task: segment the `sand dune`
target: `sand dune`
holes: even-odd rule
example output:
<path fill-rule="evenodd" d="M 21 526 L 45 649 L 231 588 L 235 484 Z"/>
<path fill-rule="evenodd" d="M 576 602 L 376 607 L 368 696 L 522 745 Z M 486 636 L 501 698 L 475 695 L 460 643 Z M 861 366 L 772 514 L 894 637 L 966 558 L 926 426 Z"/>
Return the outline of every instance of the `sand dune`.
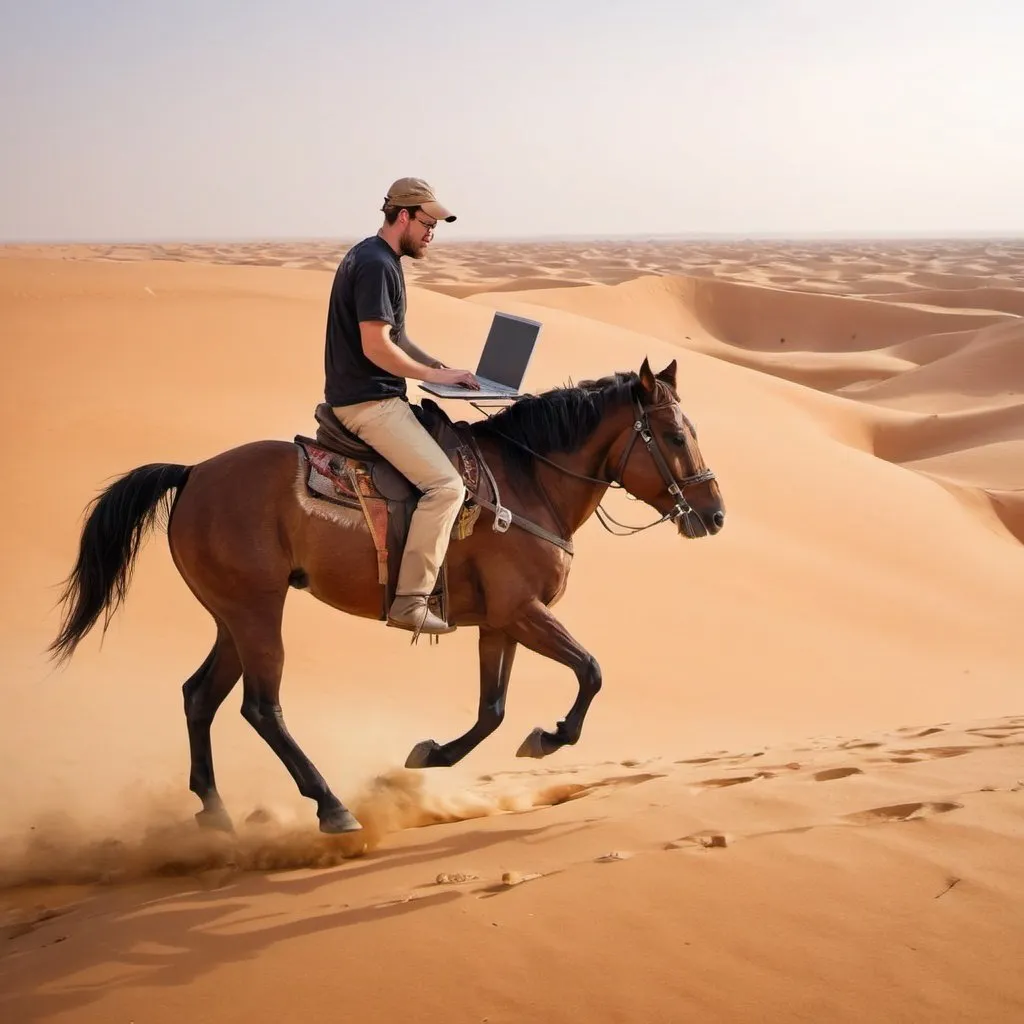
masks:
<path fill-rule="evenodd" d="M 427 279 L 417 282 L 424 288 L 454 297 L 463 298 L 484 292 L 490 293 L 505 292 L 519 292 L 525 289 L 557 288 L 561 289 L 567 286 L 567 282 L 562 278 L 529 277 L 517 278 L 513 277 L 506 280 L 491 280 L 486 283 L 469 284 L 439 279 Z M 586 285 L 586 281 L 575 282 L 576 287 Z"/>
<path fill-rule="evenodd" d="M 943 351 L 936 346 L 929 352 L 916 349 L 917 363 L 911 370 L 857 393 L 857 397 L 874 402 L 884 402 L 903 397 L 909 398 L 916 408 L 926 404 L 939 408 L 968 407 L 981 401 L 987 403 L 1019 403 L 1024 389 L 1024 362 L 1019 355 L 1024 341 L 1024 321 L 1018 318 L 974 332 L 953 332 L 953 345 Z M 903 358 L 908 358 L 911 344 L 903 347 Z M 943 335 L 943 344 L 951 335 Z"/>
<path fill-rule="evenodd" d="M 859 439 L 871 434 L 871 449 L 878 457 L 903 464 L 937 480 L 986 496 L 1001 522 L 1018 538 L 1015 489 L 1024 488 L 1024 419 L 1024 363 L 1019 354 L 1024 341 L 1022 318 L 1011 312 L 982 312 L 970 302 L 936 303 L 930 310 L 906 299 L 921 297 L 913 291 L 869 299 L 792 293 L 777 288 L 686 277 L 661 276 L 634 280 L 615 286 L 541 292 L 526 289 L 515 298 L 536 307 L 553 307 L 634 330 L 816 390 L 858 401 L 862 415 L 820 403 L 816 406 L 828 420 L 832 435 L 861 447 Z M 907 418 L 889 418 L 877 405 L 902 409 L 918 414 Z M 473 301 L 498 304 L 499 295 L 477 294 Z M 852 417 L 860 422 L 840 433 L 837 421 Z M 978 287 L 982 307 L 993 298 L 993 290 Z"/>
<path fill-rule="evenodd" d="M 912 459 L 931 458 L 956 452 L 964 454 L 994 443 L 1015 441 L 1024 437 L 1024 408 L 1020 405 L 1007 405 L 952 412 L 945 415 L 925 414 L 880 420 L 875 437 L 875 452 L 881 457 L 896 462 L 906 462 Z M 1012 467 L 1012 460 L 1007 460 L 1007 468 Z"/>
<path fill-rule="evenodd" d="M 1024 258 L 1024 244 L 1012 238 L 981 241 L 912 240 L 722 240 L 624 239 L 614 242 L 519 240 L 506 242 L 440 241 L 433 244 L 430 259 L 407 269 L 409 279 L 422 284 L 441 277 L 474 289 L 537 277 L 575 282 L 615 284 L 648 274 L 696 276 L 782 286 L 792 290 L 826 291 L 852 295 L 920 290 L 960 291 L 981 288 L 1021 289 L 1020 268 Z M 218 243 L 177 242 L 93 245 L 6 246 L 0 249 L 0 258 L 40 257 L 67 260 L 141 261 L 154 260 L 235 265 L 294 266 L 332 271 L 349 242 L 337 239 L 297 239 Z"/>
<path fill-rule="evenodd" d="M 457 768 L 412 773 L 400 767 L 414 742 L 455 737 L 474 721 L 477 699 L 476 635 L 471 629 L 417 648 L 376 622 L 345 617 L 298 593 L 286 605 L 283 706 L 290 729 L 365 824 L 363 833 L 333 839 L 318 832 L 312 807 L 229 699 L 212 732 L 219 781 L 239 830 L 233 837 L 195 829 L 180 686 L 208 652 L 213 628 L 173 568 L 159 531 L 144 546 L 128 598 L 102 643 L 92 635 L 66 669 L 55 673 L 42 656 L 57 627 L 56 587 L 73 562 L 83 506 L 113 476 L 148 461 L 195 462 L 248 439 L 309 433 L 320 396 L 324 305 L 341 244 L 327 242 L 16 247 L 0 250 L 0 313 L 5 329 L 5 528 L 0 535 L 5 744 L 0 745 L 0 1018 L 13 1021 L 336 1019 L 451 1021 L 622 1020 L 1008 1021 L 1023 1014 L 1020 841 L 1024 730 L 1019 680 L 1024 657 L 1024 413 L 1020 309 L 1024 247 L 1014 242 L 785 243 L 649 242 L 442 245 L 411 272 L 410 335 L 449 362 L 472 365 L 494 307 L 540 316 L 545 330 L 525 385 L 532 391 L 676 358 L 682 399 L 725 496 L 728 523 L 720 536 L 692 543 L 663 528 L 614 539 L 592 519 L 580 532 L 568 591 L 555 612 L 601 663 L 605 680 L 578 745 L 537 763 L 513 756 L 524 735 L 563 716 L 576 692 L 570 672 L 526 650 L 518 655 L 503 726 Z M 606 504 L 618 519 L 642 525 L 652 510 L 613 494 Z M 481 413 L 449 402 L 455 416 Z"/>
<path fill-rule="evenodd" d="M 1024 315 L 1024 289 L 974 287 L 957 290 L 921 290 L 913 289 L 888 294 L 878 293 L 874 294 L 874 299 L 887 300 L 892 299 L 906 303 L 985 311 L 985 310 L 1006 312 L 1019 316 Z"/>
<path fill-rule="evenodd" d="M 850 353 L 892 345 L 938 330 L 972 330 L 1013 319 L 1009 314 L 951 310 L 927 310 L 901 303 L 846 296 L 796 294 L 781 289 L 702 278 L 661 276 L 634 280 L 614 287 L 517 293 L 522 301 L 568 309 L 670 340 L 698 328 L 720 342 L 747 350 L 769 352 L 801 350 Z M 488 296 L 476 295 L 482 302 Z"/>

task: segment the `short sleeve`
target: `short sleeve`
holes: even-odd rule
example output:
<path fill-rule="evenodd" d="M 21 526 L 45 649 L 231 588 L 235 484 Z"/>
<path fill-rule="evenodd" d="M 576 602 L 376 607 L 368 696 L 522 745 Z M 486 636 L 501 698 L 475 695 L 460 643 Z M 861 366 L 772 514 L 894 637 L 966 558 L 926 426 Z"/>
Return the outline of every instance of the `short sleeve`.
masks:
<path fill-rule="evenodd" d="M 394 285 L 392 276 L 383 262 L 378 260 L 371 260 L 359 268 L 355 281 L 354 296 L 357 321 L 384 321 L 393 327 L 397 326 L 397 317 L 393 293 Z"/>

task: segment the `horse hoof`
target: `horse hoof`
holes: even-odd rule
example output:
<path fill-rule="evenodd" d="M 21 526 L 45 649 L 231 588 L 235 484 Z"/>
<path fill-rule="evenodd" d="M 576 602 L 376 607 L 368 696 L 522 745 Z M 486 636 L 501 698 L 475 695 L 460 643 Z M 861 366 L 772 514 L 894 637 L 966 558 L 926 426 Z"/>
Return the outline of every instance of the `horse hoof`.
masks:
<path fill-rule="evenodd" d="M 516 757 L 542 758 L 553 752 L 553 748 L 546 747 L 547 734 L 542 728 L 537 727 L 528 735 L 516 752 Z"/>
<path fill-rule="evenodd" d="M 363 827 L 350 811 L 344 808 L 338 808 L 327 813 L 319 818 L 319 831 L 330 834 L 339 834 L 360 831 Z"/>
<path fill-rule="evenodd" d="M 412 769 L 421 769 L 440 765 L 435 756 L 440 749 L 440 745 L 435 740 L 425 740 L 416 744 L 406 759 L 405 768 Z"/>
<path fill-rule="evenodd" d="M 195 820 L 201 828 L 231 833 L 235 832 L 232 820 L 223 807 L 209 810 L 203 809 L 195 814 Z"/>

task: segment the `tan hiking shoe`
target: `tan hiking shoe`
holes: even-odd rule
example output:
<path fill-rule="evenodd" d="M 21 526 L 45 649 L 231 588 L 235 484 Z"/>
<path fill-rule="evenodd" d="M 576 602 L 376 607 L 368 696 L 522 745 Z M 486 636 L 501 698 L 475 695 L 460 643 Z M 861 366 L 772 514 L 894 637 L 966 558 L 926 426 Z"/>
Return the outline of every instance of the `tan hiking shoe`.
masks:
<path fill-rule="evenodd" d="M 426 598 L 421 596 L 396 596 L 389 611 L 387 621 L 388 626 L 410 630 L 416 633 L 438 634 L 454 632 L 456 628 L 434 614 L 430 611 Z"/>

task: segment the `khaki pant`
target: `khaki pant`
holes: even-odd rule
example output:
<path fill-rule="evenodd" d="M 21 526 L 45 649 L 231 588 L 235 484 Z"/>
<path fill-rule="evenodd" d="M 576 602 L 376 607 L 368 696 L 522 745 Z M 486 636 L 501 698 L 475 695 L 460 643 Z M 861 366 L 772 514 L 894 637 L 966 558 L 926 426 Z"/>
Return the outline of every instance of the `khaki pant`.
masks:
<path fill-rule="evenodd" d="M 377 451 L 423 493 L 411 518 L 409 532 L 396 586 L 396 596 L 430 596 L 447 551 L 453 527 L 466 497 L 466 490 L 460 475 L 440 447 L 421 425 L 407 402 L 397 398 L 382 400 L 332 408 L 340 422 Z"/>

